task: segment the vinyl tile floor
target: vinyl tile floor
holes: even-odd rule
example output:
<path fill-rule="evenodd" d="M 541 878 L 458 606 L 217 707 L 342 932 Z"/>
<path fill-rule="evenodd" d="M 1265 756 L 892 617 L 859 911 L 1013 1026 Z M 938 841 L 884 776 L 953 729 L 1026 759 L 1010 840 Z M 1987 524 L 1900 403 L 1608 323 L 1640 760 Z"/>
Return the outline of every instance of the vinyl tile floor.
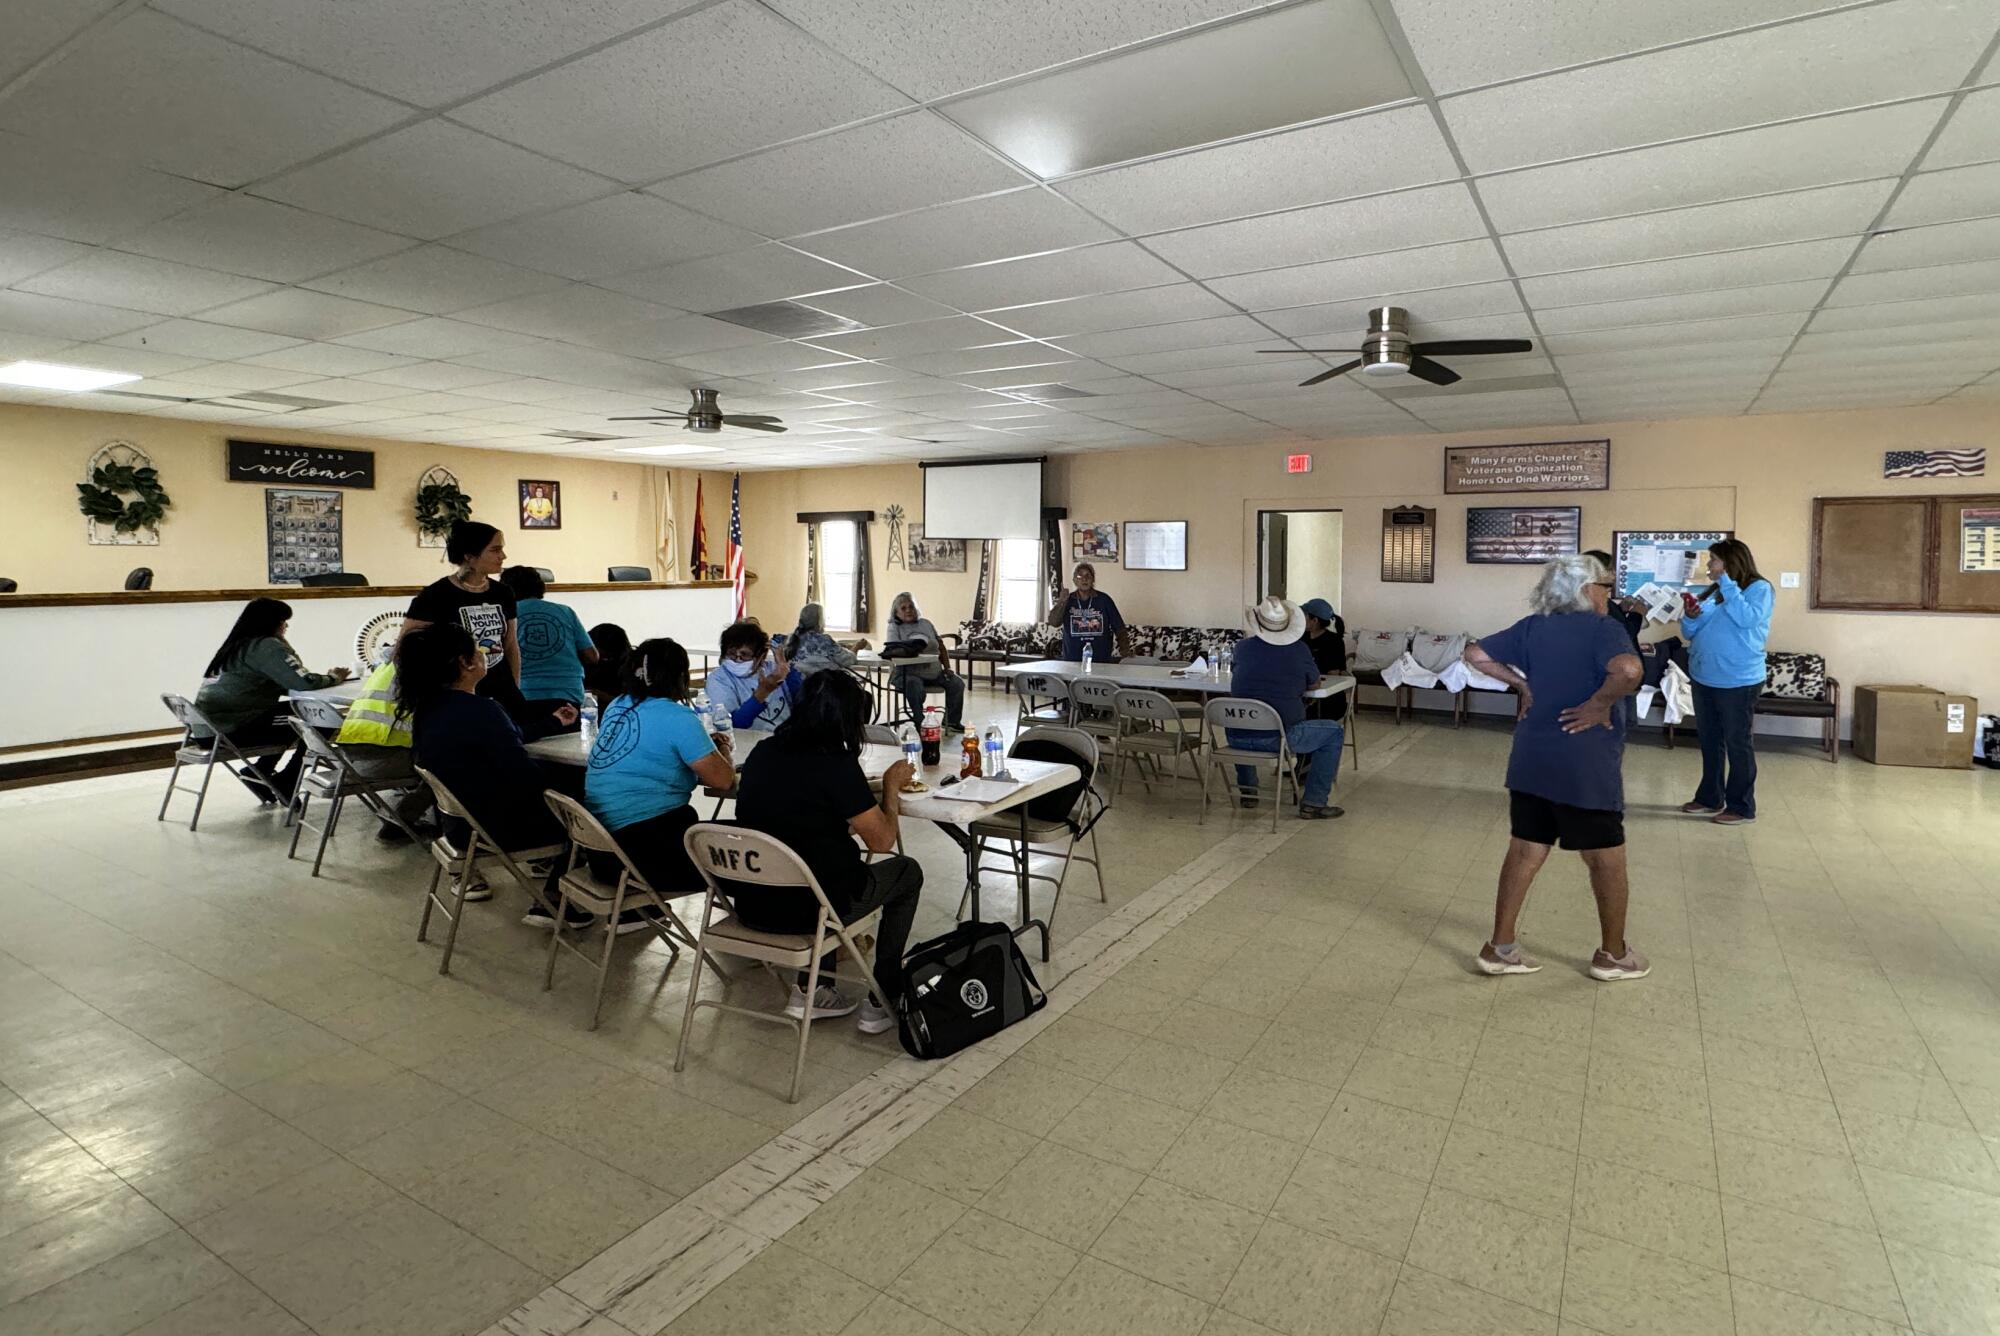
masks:
<path fill-rule="evenodd" d="M 449 977 L 413 935 L 428 861 L 355 819 L 335 840 L 322 878 L 285 859 L 276 818 L 220 784 L 199 832 L 154 819 L 163 773 L 0 794 L 0 1332 L 654 1336 L 794 1330 L 982 1336 L 1095 1332 L 1826 1336 L 2000 1332 L 2000 796 L 1992 775 L 1829 765 L 1798 741 L 1765 747 L 1757 824 L 1727 831 L 1677 815 L 1699 761 L 1641 737 L 1627 754 L 1633 940 L 1655 963 L 1647 980 L 1602 986 L 1583 975 L 1596 928 L 1579 860 L 1556 853 L 1530 899 L 1521 937 L 1544 971 L 1495 981 L 1471 973 L 1506 838 L 1505 729 L 1367 717 L 1337 823 L 1212 809 L 1129 785 L 1102 831 L 1108 903 L 1081 867 L 1064 890 L 1048 1010 L 948 1064 L 917 1064 L 839 1021 L 815 1027 L 802 1101 L 786 1104 L 790 1032 L 710 1011 L 698 1017 L 686 1071 L 671 1071 L 688 966 L 628 939 L 594 1033 L 587 970 L 567 958 L 542 992 L 543 938 L 518 923 L 518 890 L 471 909 Z M 918 937 L 941 931 L 955 912 L 963 861 L 936 831 L 910 831 L 928 878 Z M 768 1003 L 776 988 L 754 976 L 728 986 Z M 976 706 L 999 719 L 1011 702 L 976 691 Z M 1013 898 L 994 876 L 988 913 Z"/>

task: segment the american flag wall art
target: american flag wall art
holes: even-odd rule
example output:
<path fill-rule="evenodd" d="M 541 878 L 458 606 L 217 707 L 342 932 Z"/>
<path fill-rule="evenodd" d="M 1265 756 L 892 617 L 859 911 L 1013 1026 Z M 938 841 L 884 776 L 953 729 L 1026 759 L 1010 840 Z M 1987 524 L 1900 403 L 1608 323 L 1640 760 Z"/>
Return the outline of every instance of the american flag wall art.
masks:
<path fill-rule="evenodd" d="M 1580 551 L 1580 507 L 1475 507 L 1467 509 L 1467 563 L 1536 563 Z"/>
<path fill-rule="evenodd" d="M 1884 479 L 1899 479 L 1953 476 L 1984 476 L 1987 451 L 1983 448 L 1945 450 L 1894 450 L 1885 452 L 1883 474 Z"/>

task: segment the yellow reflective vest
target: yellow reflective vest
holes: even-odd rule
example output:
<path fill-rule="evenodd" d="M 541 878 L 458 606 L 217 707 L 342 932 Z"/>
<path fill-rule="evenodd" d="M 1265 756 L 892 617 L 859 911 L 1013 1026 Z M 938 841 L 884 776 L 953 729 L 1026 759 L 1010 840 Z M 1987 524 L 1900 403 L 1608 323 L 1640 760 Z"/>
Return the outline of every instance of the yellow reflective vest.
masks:
<path fill-rule="evenodd" d="M 391 661 L 375 668 L 365 681 L 362 692 L 349 707 L 336 741 L 342 745 L 355 744 L 396 747 L 413 746 L 413 717 L 407 714 L 399 716 L 396 709 L 395 666 Z"/>

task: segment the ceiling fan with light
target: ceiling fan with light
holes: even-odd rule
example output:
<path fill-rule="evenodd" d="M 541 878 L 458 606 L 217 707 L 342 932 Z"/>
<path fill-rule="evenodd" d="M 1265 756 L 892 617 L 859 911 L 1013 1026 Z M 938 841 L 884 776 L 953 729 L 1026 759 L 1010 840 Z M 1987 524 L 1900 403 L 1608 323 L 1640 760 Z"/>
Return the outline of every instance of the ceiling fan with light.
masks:
<path fill-rule="evenodd" d="M 782 433 L 787 430 L 775 416 L 758 414 L 724 414 L 719 406 L 716 390 L 708 388 L 693 388 L 691 408 L 682 413 L 659 409 L 659 414 L 610 418 L 611 421 L 641 421 L 665 425 L 680 424 L 692 432 L 704 434 L 718 433 L 726 426 L 760 431 Z"/>
<path fill-rule="evenodd" d="M 1369 329 L 1359 349 L 1272 349 L 1259 351 L 1272 354 L 1358 352 L 1358 357 L 1300 382 L 1302 387 L 1314 385 L 1357 369 L 1370 378 L 1410 375 L 1437 385 L 1449 385 L 1462 379 L 1459 374 L 1431 358 L 1436 355 L 1459 356 L 1521 353 L 1533 350 L 1533 342 L 1525 339 L 1493 339 L 1453 340 L 1411 343 L 1408 314 L 1403 307 L 1388 306 L 1370 309 Z"/>

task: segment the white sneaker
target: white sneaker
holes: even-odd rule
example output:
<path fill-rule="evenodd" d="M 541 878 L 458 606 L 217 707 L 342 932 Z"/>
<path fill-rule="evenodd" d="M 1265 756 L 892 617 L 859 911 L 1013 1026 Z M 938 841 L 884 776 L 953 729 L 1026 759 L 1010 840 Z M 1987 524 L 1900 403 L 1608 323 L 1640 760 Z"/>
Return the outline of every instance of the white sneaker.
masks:
<path fill-rule="evenodd" d="M 813 1021 L 841 1017 L 854 1013 L 861 1005 L 832 985 L 821 985 L 814 995 L 811 1016 Z M 803 986 L 794 985 L 785 1009 L 786 1015 L 794 1019 L 803 1019 L 806 1015 L 806 1001 Z"/>
<path fill-rule="evenodd" d="M 490 886 L 483 873 L 475 871 L 466 885 L 463 897 L 466 902 L 477 902 L 488 901 L 493 898 Z M 457 894 L 460 879 L 454 877 L 452 881 L 452 893 Z"/>
<path fill-rule="evenodd" d="M 896 1014 L 887 1008 L 878 1006 L 871 995 L 864 999 L 860 1007 L 857 1022 L 858 1030 L 865 1035 L 875 1035 L 894 1029 L 898 1024 Z"/>

